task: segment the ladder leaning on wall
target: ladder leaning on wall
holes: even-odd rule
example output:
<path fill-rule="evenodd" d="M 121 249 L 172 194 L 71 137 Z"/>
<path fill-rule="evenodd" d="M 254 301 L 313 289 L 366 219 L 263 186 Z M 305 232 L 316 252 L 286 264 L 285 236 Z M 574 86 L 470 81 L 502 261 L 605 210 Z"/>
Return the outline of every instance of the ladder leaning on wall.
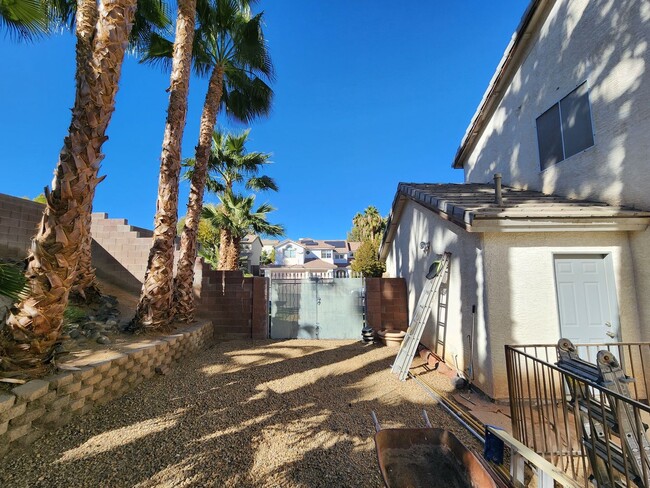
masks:
<path fill-rule="evenodd" d="M 437 269 L 434 269 L 435 273 L 429 272 L 427 281 L 417 303 L 412 319 L 391 370 L 394 373 L 398 375 L 399 380 L 403 381 L 407 378 L 409 369 L 431 312 L 431 305 L 434 297 L 439 290 L 442 283 L 447 283 L 451 257 L 451 253 L 445 252 L 440 260 L 433 264 L 438 264 Z"/>

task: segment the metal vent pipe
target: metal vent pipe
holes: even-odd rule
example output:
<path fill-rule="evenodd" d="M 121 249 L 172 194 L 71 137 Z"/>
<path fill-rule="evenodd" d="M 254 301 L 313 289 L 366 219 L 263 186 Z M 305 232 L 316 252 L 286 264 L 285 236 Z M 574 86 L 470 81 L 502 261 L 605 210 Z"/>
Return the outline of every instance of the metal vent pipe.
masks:
<path fill-rule="evenodd" d="M 494 175 L 495 193 L 495 203 L 500 206 L 503 206 L 502 189 L 502 177 L 501 173 L 495 173 Z"/>

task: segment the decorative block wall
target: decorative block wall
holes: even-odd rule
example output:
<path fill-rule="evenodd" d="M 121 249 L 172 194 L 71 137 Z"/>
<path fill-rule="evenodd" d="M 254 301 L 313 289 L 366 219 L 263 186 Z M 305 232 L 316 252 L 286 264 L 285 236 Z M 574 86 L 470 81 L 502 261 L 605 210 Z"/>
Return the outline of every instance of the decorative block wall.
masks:
<path fill-rule="evenodd" d="M 203 317 L 212 321 L 215 332 L 215 337 L 227 339 L 248 338 L 259 339 L 268 338 L 268 290 L 265 279 L 260 277 L 244 277 L 242 271 L 214 271 L 203 263 L 201 269 L 195 272 L 195 291 L 198 295 L 197 306 L 197 312 Z M 201 277 L 201 286 L 197 291 L 196 287 L 196 281 Z"/>
<path fill-rule="evenodd" d="M 211 322 L 204 322 L 179 333 L 160 337 L 132 350 L 116 354 L 112 359 L 88 365 L 77 371 L 66 371 L 54 376 L 30 381 L 7 392 L 0 390 L 0 459 L 11 449 L 32 443 L 47 431 L 68 423 L 74 416 L 83 415 L 94 407 L 119 397 L 147 378 L 153 376 L 157 367 L 164 367 L 209 345 L 213 339 L 213 330 Z"/>
<path fill-rule="evenodd" d="M 366 322 L 376 331 L 383 328 L 390 329 L 394 329 L 406 331 L 408 327 L 408 317 L 407 292 L 406 283 L 403 278 L 366 278 Z"/>

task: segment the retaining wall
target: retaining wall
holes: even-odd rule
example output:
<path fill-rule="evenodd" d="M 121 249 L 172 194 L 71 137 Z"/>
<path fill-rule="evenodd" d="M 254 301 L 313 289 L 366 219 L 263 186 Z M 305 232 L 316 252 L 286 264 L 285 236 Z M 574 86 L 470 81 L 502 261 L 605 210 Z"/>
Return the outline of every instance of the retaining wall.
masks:
<path fill-rule="evenodd" d="M 115 352 L 111 359 L 86 365 L 77 371 L 66 371 L 58 375 L 30 381 L 7 392 L 0 390 L 0 459 L 11 449 L 32 443 L 48 430 L 53 430 L 67 423 L 75 416 L 84 414 L 94 407 L 108 402 L 123 395 L 145 379 L 154 375 L 157 367 L 165 367 L 181 358 L 205 347 L 213 340 L 213 330 L 211 322 L 203 322 L 184 331 L 133 345 L 133 349 L 121 353 Z"/>

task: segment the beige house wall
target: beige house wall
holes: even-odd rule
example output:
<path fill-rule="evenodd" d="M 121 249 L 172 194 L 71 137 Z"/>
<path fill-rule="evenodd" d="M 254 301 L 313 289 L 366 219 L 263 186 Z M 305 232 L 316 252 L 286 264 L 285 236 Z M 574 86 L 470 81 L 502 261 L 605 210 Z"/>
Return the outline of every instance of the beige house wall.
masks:
<path fill-rule="evenodd" d="M 536 38 L 532 41 L 526 58 L 515 74 L 503 97 L 464 164 L 465 182 L 490 182 L 495 172 L 502 172 L 504 184 L 568 196 L 650 209 L 650 173 L 647 169 L 650 155 L 650 53 L 650 4 L 645 0 L 557 0 Z M 589 90 L 595 145 L 545 170 L 540 171 L 535 119 L 586 80 Z"/>
<path fill-rule="evenodd" d="M 561 336 L 555 283 L 554 254 L 601 254 L 610 256 L 616 286 L 622 341 L 637 341 L 641 339 L 636 303 L 634 266 L 627 232 L 575 233 L 490 233 L 484 235 L 484 254 L 489 340 L 494 368 L 493 389 L 485 392 L 494 398 L 507 398 L 507 378 L 505 365 L 504 346 L 508 344 L 542 344 L 555 343 Z"/>
<path fill-rule="evenodd" d="M 497 399 L 506 399 L 508 395 L 504 348 L 506 344 L 555 343 L 561 337 L 555 283 L 554 254 L 583 254 L 606 255 L 611 265 L 615 283 L 622 341 L 648 340 L 648 334 L 640 326 L 637 304 L 636 281 L 640 272 L 635 265 L 631 242 L 639 233 L 616 232 L 470 233 L 442 218 L 414 202 L 408 201 L 405 206 L 386 260 L 388 277 L 405 277 L 407 284 L 407 296 L 410 320 L 426 280 L 425 275 L 436 254 L 450 251 L 452 258 L 448 306 L 447 333 L 445 340 L 444 360 L 468 375 L 470 363 L 469 334 L 474 341 L 474 384 L 491 397 Z M 436 352 L 434 329 L 436 306 L 425 330 L 421 342 Z M 430 242 L 431 251 L 426 255 L 420 247 L 420 242 Z M 472 305 L 476 305 L 476 327 L 472 329 Z"/>
<path fill-rule="evenodd" d="M 475 377 L 477 385 L 489 393 L 491 372 L 491 356 L 485 324 L 482 236 L 469 233 L 457 226 L 446 221 L 412 201 L 408 201 L 405 206 L 393 241 L 386 260 L 387 274 L 391 277 L 402 277 L 406 279 L 409 316 L 409 323 L 425 282 L 428 269 L 436 255 L 447 251 L 452 253 L 448 302 L 447 333 L 445 338 L 444 357 L 447 363 L 465 372 L 470 363 L 468 335 L 472 334 L 472 306 L 476 305 L 475 359 Z M 442 352 L 434 342 L 434 330 L 437 308 L 434 303 L 433 311 L 424 332 L 421 342 L 433 351 Z M 430 242 L 430 252 L 425 254 L 420 247 L 420 242 Z"/>

